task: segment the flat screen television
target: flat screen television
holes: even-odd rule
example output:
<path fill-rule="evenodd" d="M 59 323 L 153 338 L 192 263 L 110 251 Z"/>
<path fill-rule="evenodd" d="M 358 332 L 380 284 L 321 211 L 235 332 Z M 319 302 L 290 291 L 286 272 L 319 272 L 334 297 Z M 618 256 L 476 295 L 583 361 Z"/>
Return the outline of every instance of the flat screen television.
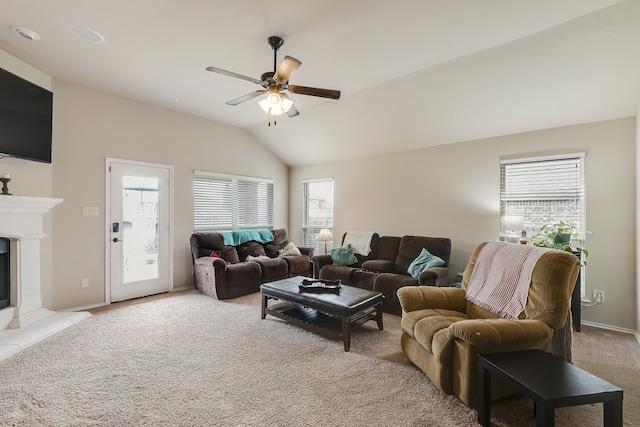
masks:
<path fill-rule="evenodd" d="M 52 115 L 53 93 L 33 83 L 0 68 L 0 156 L 4 155 L 47 163 L 51 163 L 52 131 Z"/>

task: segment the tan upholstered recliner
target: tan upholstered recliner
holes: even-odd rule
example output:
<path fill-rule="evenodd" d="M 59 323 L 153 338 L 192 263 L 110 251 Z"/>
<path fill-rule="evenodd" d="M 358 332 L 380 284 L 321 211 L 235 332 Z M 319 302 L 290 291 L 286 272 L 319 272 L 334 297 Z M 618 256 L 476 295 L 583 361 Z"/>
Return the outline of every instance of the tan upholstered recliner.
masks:
<path fill-rule="evenodd" d="M 453 394 L 471 407 L 476 407 L 476 354 L 527 349 L 541 349 L 549 352 L 553 330 L 562 328 L 569 323 L 570 297 L 579 272 L 579 259 L 571 253 L 555 250 L 541 255 L 531 273 L 531 282 L 525 307 L 518 319 L 503 318 L 465 299 L 466 291 L 480 252 L 488 242 L 484 242 L 475 249 L 465 270 L 461 288 L 441 288 L 428 286 L 404 287 L 397 291 L 402 309 L 402 326 L 401 347 L 406 356 L 418 367 L 446 394 Z M 497 381 L 492 381 L 492 398 L 504 397 L 514 392 Z"/>

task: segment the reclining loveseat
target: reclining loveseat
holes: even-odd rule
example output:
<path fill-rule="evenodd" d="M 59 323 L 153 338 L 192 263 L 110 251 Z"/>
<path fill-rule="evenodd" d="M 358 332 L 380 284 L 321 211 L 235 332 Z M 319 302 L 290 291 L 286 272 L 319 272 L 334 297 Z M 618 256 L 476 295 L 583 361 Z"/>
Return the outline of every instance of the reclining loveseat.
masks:
<path fill-rule="evenodd" d="M 258 232 L 231 232 L 227 233 L 209 232 L 194 233 L 190 239 L 195 287 L 202 293 L 221 300 L 233 298 L 258 292 L 261 284 L 295 276 L 307 276 L 311 274 L 310 259 L 313 255 L 313 247 L 297 247 L 289 242 L 286 229 L 262 230 Z"/>
<path fill-rule="evenodd" d="M 385 296 L 381 310 L 391 314 L 400 315 L 402 311 L 396 292 L 400 287 L 421 285 L 434 286 L 449 286 L 449 270 L 448 266 L 451 249 L 451 242 L 449 238 L 427 237 L 407 235 L 401 237 L 391 236 L 380 236 L 373 232 L 370 242 L 370 252 L 366 255 L 355 253 L 356 262 L 348 265 L 335 265 L 331 255 L 327 254 L 317 255 L 312 258 L 315 277 L 325 280 L 335 280 L 340 279 L 343 284 L 355 286 L 363 289 L 379 291 Z M 409 272 L 409 267 L 416 258 L 421 255 L 423 249 L 444 261 L 441 266 L 428 268 L 422 271 L 418 277 L 413 277 Z M 343 248 L 349 233 L 344 233 L 342 240 Z"/>

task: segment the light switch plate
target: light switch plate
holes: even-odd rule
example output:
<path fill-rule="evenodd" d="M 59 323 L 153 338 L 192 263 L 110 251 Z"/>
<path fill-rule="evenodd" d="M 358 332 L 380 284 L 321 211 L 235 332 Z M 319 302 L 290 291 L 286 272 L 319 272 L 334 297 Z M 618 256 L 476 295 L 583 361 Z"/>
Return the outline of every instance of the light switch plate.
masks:
<path fill-rule="evenodd" d="M 98 207 L 83 207 L 82 210 L 82 215 L 85 216 L 98 216 Z"/>

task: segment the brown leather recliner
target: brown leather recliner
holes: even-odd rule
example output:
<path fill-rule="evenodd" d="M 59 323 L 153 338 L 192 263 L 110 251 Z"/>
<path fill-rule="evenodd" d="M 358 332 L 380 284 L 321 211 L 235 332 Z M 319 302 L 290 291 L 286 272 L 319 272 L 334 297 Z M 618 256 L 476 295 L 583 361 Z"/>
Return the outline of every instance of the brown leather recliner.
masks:
<path fill-rule="evenodd" d="M 518 319 L 503 318 L 465 299 L 467 288 L 479 255 L 488 242 L 479 245 L 472 254 L 465 270 L 461 288 L 444 288 L 421 286 L 400 288 L 397 292 L 402 309 L 402 325 L 401 347 L 406 356 L 419 368 L 446 394 L 453 394 L 471 407 L 476 407 L 476 354 L 528 349 L 550 350 L 553 332 L 568 326 L 571 294 L 579 272 L 580 264 L 578 258 L 571 253 L 555 250 L 546 253 L 539 258 L 532 271 L 526 306 Z M 492 398 L 513 394 L 513 390 L 498 381 L 492 381 Z"/>

